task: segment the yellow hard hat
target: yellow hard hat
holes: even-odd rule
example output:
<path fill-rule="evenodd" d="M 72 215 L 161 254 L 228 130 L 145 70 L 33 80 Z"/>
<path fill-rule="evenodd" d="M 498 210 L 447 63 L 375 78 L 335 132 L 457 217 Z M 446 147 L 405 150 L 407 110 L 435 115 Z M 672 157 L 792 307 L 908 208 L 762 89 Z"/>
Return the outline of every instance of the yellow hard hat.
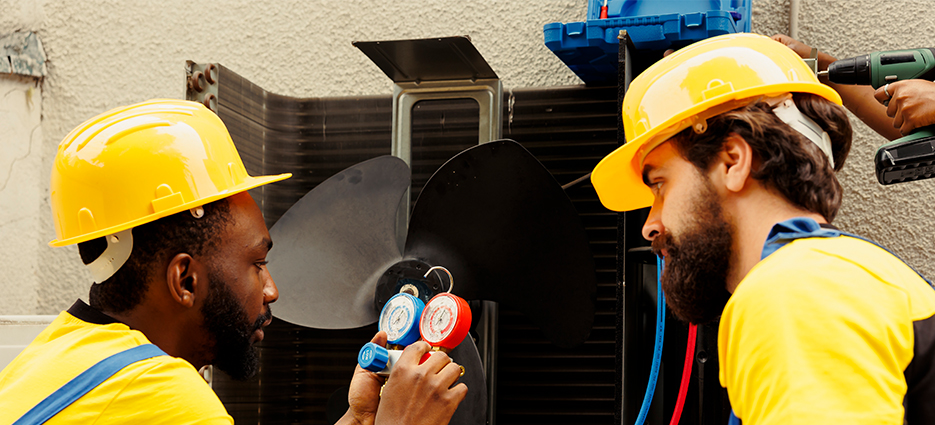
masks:
<path fill-rule="evenodd" d="M 289 178 L 291 174 L 255 177 L 249 176 L 225 126 L 215 114 L 199 103 L 179 100 L 157 99 L 108 111 L 83 123 L 66 136 L 59 146 L 51 174 L 51 206 L 57 238 L 49 243 L 52 247 L 78 243 L 113 234 L 224 198 L 269 183 Z"/>
<path fill-rule="evenodd" d="M 591 181 L 603 205 L 611 210 L 626 211 L 652 206 L 653 198 L 651 191 L 641 180 L 642 161 L 650 151 L 684 129 L 693 126 L 700 130 L 705 128 L 706 119 L 746 105 L 763 97 L 779 96 L 785 93 L 812 93 L 840 105 L 842 100 L 836 91 L 818 81 L 816 76 L 798 55 L 784 45 L 765 36 L 744 33 L 716 36 L 690 45 L 664 58 L 647 69 L 631 82 L 623 102 L 622 113 L 626 144 L 605 157 L 592 171 Z"/>

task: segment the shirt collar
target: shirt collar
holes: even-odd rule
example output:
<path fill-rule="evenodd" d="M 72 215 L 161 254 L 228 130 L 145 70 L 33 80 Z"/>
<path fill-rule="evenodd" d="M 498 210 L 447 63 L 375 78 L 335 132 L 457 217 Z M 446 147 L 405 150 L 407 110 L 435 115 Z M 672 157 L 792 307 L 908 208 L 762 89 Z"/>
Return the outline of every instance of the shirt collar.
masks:
<path fill-rule="evenodd" d="M 96 324 L 103 325 L 121 322 L 109 316 L 98 310 L 91 307 L 79 298 L 67 311 L 71 315 L 85 322 Z"/>
<path fill-rule="evenodd" d="M 764 259 L 780 248 L 793 241 L 800 238 L 829 237 L 836 237 L 840 236 L 844 233 L 830 224 L 819 224 L 814 219 L 803 217 L 797 217 L 777 223 L 772 227 L 762 250 L 761 259 Z"/>

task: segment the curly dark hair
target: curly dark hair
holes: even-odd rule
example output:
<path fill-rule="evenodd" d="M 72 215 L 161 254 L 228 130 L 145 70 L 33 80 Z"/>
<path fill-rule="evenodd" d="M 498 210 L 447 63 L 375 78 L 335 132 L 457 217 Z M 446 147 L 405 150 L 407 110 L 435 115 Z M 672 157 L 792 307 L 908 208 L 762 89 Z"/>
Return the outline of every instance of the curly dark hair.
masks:
<path fill-rule="evenodd" d="M 754 155 L 752 177 L 763 183 L 768 188 L 776 191 L 793 204 L 806 210 L 820 214 L 830 223 L 835 217 L 841 204 L 843 192 L 834 172 L 842 169 L 851 147 L 852 129 L 844 108 L 816 95 L 796 92 L 792 97 L 799 110 L 811 119 L 829 134 L 835 166 L 833 170 L 827 157 L 814 143 L 779 119 L 766 102 L 755 102 L 741 108 L 721 114 L 707 121 L 707 131 L 698 135 L 690 126 L 671 139 L 680 155 L 701 170 L 709 170 L 728 135 L 735 133 L 741 137 L 750 145 Z"/>
<path fill-rule="evenodd" d="M 94 283 L 90 289 L 89 298 L 90 306 L 96 309 L 116 313 L 121 313 L 132 310 L 141 302 L 151 276 L 157 269 L 179 253 L 187 253 L 193 256 L 209 254 L 218 246 L 219 237 L 230 220 L 230 205 L 226 198 L 204 205 L 204 217 L 196 218 L 187 210 L 132 228 L 133 244 L 131 254 L 127 261 L 113 276 L 101 283 Z M 106 241 L 103 237 L 78 244 L 79 253 L 84 263 L 89 264 L 99 257 L 107 247 Z"/>

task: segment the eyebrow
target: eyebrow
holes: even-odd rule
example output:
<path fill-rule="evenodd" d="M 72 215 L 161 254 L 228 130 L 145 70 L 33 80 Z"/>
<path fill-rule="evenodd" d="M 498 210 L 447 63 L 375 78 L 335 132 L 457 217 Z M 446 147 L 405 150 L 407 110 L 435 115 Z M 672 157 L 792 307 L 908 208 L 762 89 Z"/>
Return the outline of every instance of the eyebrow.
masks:
<path fill-rule="evenodd" d="M 642 176 L 643 183 L 647 186 L 651 186 L 651 184 L 649 178 L 649 173 L 650 173 L 656 168 L 651 165 L 645 165 L 643 169 Z"/>
<path fill-rule="evenodd" d="M 259 241 L 255 246 L 256 247 L 261 247 L 265 245 L 267 249 L 267 252 L 271 250 L 273 243 L 271 239 L 267 237 L 265 237 Z"/>

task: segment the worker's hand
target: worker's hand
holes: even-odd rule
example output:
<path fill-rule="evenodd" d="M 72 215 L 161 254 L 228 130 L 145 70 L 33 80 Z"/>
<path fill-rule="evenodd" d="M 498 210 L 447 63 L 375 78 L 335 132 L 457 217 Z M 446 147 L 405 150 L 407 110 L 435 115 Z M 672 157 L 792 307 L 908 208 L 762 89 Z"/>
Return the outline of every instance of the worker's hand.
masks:
<path fill-rule="evenodd" d="M 892 122 L 886 115 L 885 108 L 880 106 L 874 98 L 873 87 L 861 85 L 841 85 L 830 82 L 828 75 L 818 76 L 819 81 L 833 88 L 841 96 L 844 106 L 865 123 L 878 133 L 890 140 L 900 137 L 899 133 L 891 126 Z M 777 34 L 770 37 L 774 40 L 783 44 L 804 59 L 810 58 L 812 47 L 784 34 Z M 818 61 L 817 66 L 818 71 L 826 71 L 830 64 L 838 59 L 819 50 L 817 57 Z"/>
<path fill-rule="evenodd" d="M 787 35 L 781 34 L 775 34 L 770 38 L 783 44 L 792 50 L 802 58 L 807 59 L 811 57 L 811 53 L 812 47 Z M 837 59 L 832 56 L 818 51 L 818 71 L 826 70 L 830 64 Z"/>
<path fill-rule="evenodd" d="M 915 79 L 891 83 L 876 90 L 873 97 L 881 103 L 889 101 L 886 111 L 887 115 L 893 119 L 893 127 L 898 128 L 902 135 L 906 135 L 917 128 L 935 124 L 935 82 Z"/>
<path fill-rule="evenodd" d="M 812 47 L 793 38 L 789 36 L 782 34 L 776 34 L 771 37 L 772 39 L 779 42 L 783 44 L 792 50 L 802 58 L 809 58 L 810 56 Z"/>
<path fill-rule="evenodd" d="M 381 387 L 384 383 L 384 378 L 362 368 L 358 365 L 355 370 L 349 388 L 348 396 L 349 408 L 347 412 L 338 423 L 345 424 L 372 425 L 376 416 L 380 400 L 379 395 Z M 386 346 L 387 336 L 384 331 L 380 331 L 372 338 L 371 342 L 384 347 Z"/>
<path fill-rule="evenodd" d="M 452 387 L 460 377 L 461 368 L 442 352 L 433 352 L 430 358 L 420 365 L 419 361 L 425 353 L 429 352 L 431 346 L 423 341 L 419 341 L 407 347 L 393 366 L 393 370 L 385 385 L 376 418 L 376 424 L 447 424 L 461 401 L 465 398 L 468 389 L 465 384 L 461 383 Z"/>

